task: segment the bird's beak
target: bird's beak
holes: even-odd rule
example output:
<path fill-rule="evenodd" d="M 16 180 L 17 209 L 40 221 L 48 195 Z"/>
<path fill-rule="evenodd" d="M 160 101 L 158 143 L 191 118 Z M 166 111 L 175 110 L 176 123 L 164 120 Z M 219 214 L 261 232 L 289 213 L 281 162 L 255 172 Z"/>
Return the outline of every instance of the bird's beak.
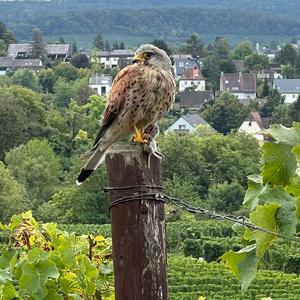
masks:
<path fill-rule="evenodd" d="M 133 65 L 135 63 L 143 62 L 145 60 L 143 56 L 139 53 L 137 55 L 136 53 L 132 60 Z"/>

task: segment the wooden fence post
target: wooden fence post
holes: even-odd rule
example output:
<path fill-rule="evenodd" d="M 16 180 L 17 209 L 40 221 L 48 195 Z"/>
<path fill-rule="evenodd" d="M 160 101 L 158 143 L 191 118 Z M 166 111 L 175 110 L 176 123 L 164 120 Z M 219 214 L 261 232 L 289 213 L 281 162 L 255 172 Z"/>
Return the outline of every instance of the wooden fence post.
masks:
<path fill-rule="evenodd" d="M 161 195 L 162 191 L 162 182 L 160 164 L 160 160 L 152 155 L 151 159 L 150 168 L 148 168 L 148 156 L 144 151 L 142 145 L 130 143 L 119 143 L 110 149 L 106 155 L 106 163 L 109 185 L 108 190 L 111 203 L 110 211 L 111 215 L 115 288 L 116 300 L 167 300 L 166 247 L 165 220 L 164 203 Z"/>

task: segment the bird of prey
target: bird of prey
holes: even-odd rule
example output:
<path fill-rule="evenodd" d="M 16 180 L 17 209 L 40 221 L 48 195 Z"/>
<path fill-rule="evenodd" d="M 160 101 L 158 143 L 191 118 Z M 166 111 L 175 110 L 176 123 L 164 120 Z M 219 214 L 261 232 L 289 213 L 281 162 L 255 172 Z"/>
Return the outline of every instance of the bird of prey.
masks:
<path fill-rule="evenodd" d="M 104 111 L 103 118 L 95 141 L 92 149 L 82 155 L 87 161 L 78 177 L 76 183 L 81 184 L 99 165 L 104 159 L 104 155 L 108 148 L 122 138 L 123 138 L 134 132 L 133 142 L 146 143 L 148 142 L 144 131 L 148 125 L 156 123 L 172 106 L 175 100 L 176 85 L 172 73 L 172 65 L 169 56 L 162 50 L 150 44 L 143 44 L 136 51 L 133 60 L 133 64 L 126 67 L 119 72 L 113 82 L 107 105 Z"/>

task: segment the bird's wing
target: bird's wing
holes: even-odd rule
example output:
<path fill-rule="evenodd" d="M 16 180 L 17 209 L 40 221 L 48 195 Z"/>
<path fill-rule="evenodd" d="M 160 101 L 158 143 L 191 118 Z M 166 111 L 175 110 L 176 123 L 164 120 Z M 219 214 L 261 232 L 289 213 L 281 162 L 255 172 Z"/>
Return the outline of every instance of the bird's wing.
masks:
<path fill-rule="evenodd" d="M 95 139 L 94 146 L 97 144 L 102 137 L 118 115 L 124 106 L 126 100 L 128 96 L 134 90 L 141 84 L 140 79 L 141 81 L 140 74 L 140 68 L 137 64 L 128 66 L 120 71 L 114 80 L 112 86 L 107 105 L 104 111 L 103 117 L 100 128 Z"/>

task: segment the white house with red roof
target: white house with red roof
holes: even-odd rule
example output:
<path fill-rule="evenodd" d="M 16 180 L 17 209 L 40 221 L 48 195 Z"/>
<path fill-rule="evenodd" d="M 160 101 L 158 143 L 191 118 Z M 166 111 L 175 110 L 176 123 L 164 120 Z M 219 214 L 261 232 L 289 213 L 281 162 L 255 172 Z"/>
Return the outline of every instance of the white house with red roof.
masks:
<path fill-rule="evenodd" d="M 186 69 L 179 80 L 179 92 L 182 92 L 190 88 L 195 91 L 205 91 L 205 79 L 202 74 L 200 69 L 198 67 L 194 67 L 192 68 Z"/>

